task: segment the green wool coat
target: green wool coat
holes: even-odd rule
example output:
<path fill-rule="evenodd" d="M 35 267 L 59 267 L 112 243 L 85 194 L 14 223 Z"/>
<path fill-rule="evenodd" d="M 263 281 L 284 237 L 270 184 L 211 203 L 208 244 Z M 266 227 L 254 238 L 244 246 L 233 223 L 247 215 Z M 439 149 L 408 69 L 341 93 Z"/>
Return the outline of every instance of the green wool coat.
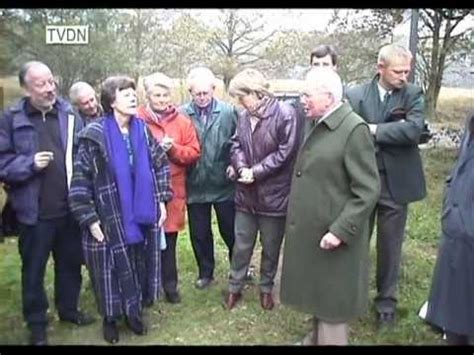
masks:
<path fill-rule="evenodd" d="M 281 281 L 281 302 L 302 311 L 314 315 L 322 321 L 338 323 L 344 323 L 366 311 L 368 301 L 369 219 L 380 193 L 380 182 L 376 162 L 374 144 L 367 125 L 360 116 L 353 112 L 349 104 L 343 104 L 320 123 L 308 130 L 299 151 L 293 174 L 288 209 Z M 339 247 L 331 251 L 321 249 L 319 245 L 321 239 L 328 230 L 344 241 Z"/>

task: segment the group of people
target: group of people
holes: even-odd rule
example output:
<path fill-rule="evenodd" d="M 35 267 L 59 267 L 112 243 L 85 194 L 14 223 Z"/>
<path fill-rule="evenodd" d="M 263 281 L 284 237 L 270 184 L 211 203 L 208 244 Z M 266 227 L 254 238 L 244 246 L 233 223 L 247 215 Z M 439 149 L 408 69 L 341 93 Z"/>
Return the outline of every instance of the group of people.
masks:
<path fill-rule="evenodd" d="M 9 186 L 9 196 L 20 225 L 19 247 L 22 263 L 22 311 L 30 332 L 30 344 L 47 345 L 47 298 L 44 286 L 44 276 L 50 251 L 54 259 L 55 281 L 55 306 L 60 320 L 80 325 L 91 324 L 95 319 L 78 309 L 82 263 L 88 269 L 103 326 L 103 338 L 111 344 L 119 341 L 118 324 L 123 317 L 130 331 L 142 336 L 148 331 L 142 313 L 163 295 L 168 303 L 181 303 L 176 255 L 178 233 L 184 229 L 187 215 L 190 239 L 199 271 L 194 287 L 205 290 L 214 283 L 215 258 L 211 213 L 215 211 L 219 233 L 227 248 L 230 273 L 223 304 L 229 311 L 242 302 L 243 292 L 258 234 L 262 245 L 259 286 L 261 307 L 266 310 L 274 309 L 273 289 L 282 249 L 281 302 L 314 316 L 313 327 L 302 343 L 310 345 L 343 345 L 348 343 L 348 322 L 367 311 L 370 236 L 377 219 L 377 295 L 375 299 L 378 326 L 392 326 L 395 320 L 400 263 L 408 203 L 424 198 L 426 191 L 418 144 L 424 123 L 423 91 L 407 81 L 412 59 L 410 52 L 397 45 L 386 45 L 380 50 L 375 78 L 369 83 L 345 89 L 337 72 L 337 54 L 332 46 L 320 45 L 312 53 L 300 100 L 292 104 L 276 100 L 264 75 L 255 69 L 244 69 L 231 80 L 228 93 L 239 103 L 235 106 L 215 97 L 216 79 L 211 70 L 202 66 L 191 70 L 186 79 L 191 101 L 178 108 L 171 102 L 173 81 L 161 72 L 143 77 L 145 104 L 138 105 L 136 82 L 127 76 L 110 76 L 101 85 L 100 100 L 89 83 L 77 82 L 69 89 L 70 102 L 59 97 L 51 69 L 38 60 L 25 63 L 20 69 L 19 82 L 26 95 L 0 118 L 0 180 Z M 457 336 L 471 335 L 474 329 L 455 328 L 450 330 Z M 430 303 L 433 315 L 446 301 Z M 462 303 L 472 311 L 473 296 Z M 455 290 L 463 280 L 454 280 L 450 287 Z M 451 327 L 439 320 L 439 327 Z"/>

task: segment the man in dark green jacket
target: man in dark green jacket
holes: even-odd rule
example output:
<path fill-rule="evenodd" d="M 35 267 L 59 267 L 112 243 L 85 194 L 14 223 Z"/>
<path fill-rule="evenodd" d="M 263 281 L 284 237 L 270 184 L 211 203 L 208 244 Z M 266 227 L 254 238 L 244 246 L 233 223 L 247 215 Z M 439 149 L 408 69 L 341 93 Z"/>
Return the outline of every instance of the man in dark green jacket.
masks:
<path fill-rule="evenodd" d="M 192 120 L 197 132 L 201 147 L 201 155 L 199 160 L 188 169 L 186 185 L 187 185 L 187 207 L 191 242 L 198 265 L 199 273 L 195 286 L 200 289 L 205 288 L 210 285 L 214 277 L 214 253 L 213 238 L 211 226 L 211 206 L 215 210 L 220 233 L 227 247 L 230 261 L 234 240 L 234 222 L 235 216 L 234 199 L 235 183 L 229 179 L 227 172 L 230 165 L 230 139 L 234 133 L 236 127 L 237 113 L 233 106 L 214 98 L 215 80 L 214 74 L 207 68 L 200 67 L 192 70 L 188 76 L 188 88 L 193 100 L 182 107 L 182 111 Z"/>
<path fill-rule="evenodd" d="M 409 51 L 399 45 L 387 45 L 380 50 L 377 63 L 378 73 L 371 82 L 353 87 L 347 90 L 347 97 L 354 110 L 366 120 L 376 144 L 376 157 L 382 185 L 381 195 L 371 220 L 372 230 L 377 215 L 377 269 L 376 276 L 377 294 L 375 301 L 379 326 L 393 324 L 397 302 L 396 291 L 399 275 L 401 254 L 407 216 L 408 203 L 423 199 L 426 194 L 425 180 L 418 145 L 424 125 L 425 106 L 422 90 L 416 86 L 407 82 L 411 66 L 412 55 Z"/>
<path fill-rule="evenodd" d="M 314 315 L 314 328 L 310 333 L 309 342 L 314 345 L 346 345 L 348 341 L 348 322 L 366 312 L 368 300 L 369 218 L 379 197 L 380 185 L 375 156 L 375 149 L 367 125 L 362 118 L 355 114 L 349 104 L 342 102 L 342 85 L 338 74 L 329 69 L 312 69 L 307 75 L 302 94 L 302 103 L 307 119 L 304 140 L 299 150 L 292 177 L 287 216 L 281 280 L 281 302 L 302 311 Z"/>

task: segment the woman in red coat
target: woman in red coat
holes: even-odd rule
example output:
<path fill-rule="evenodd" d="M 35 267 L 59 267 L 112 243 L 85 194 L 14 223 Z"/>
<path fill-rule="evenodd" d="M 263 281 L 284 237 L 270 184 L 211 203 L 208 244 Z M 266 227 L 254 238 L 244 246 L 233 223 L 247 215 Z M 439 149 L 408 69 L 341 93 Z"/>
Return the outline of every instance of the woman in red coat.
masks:
<path fill-rule="evenodd" d="M 155 73 L 144 78 L 144 86 L 146 94 L 147 104 L 138 108 L 138 116 L 144 120 L 155 137 L 167 153 L 171 168 L 171 185 L 173 192 L 173 198 L 167 205 L 167 219 L 164 226 L 167 246 L 162 252 L 162 282 L 166 300 L 171 303 L 179 303 L 181 299 L 177 286 L 178 280 L 176 258 L 176 247 L 177 235 L 180 230 L 184 229 L 185 223 L 186 189 L 186 166 L 196 162 L 200 155 L 200 146 L 195 129 L 190 119 L 178 111 L 171 101 L 172 79 L 161 73 Z"/>

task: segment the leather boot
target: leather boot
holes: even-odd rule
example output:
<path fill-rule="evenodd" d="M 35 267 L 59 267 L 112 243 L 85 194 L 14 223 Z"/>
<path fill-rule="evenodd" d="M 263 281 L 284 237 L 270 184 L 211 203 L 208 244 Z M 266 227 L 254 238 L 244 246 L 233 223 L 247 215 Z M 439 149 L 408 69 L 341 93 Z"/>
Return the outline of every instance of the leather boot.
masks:
<path fill-rule="evenodd" d="M 272 310 L 274 306 L 274 302 L 273 297 L 271 293 L 266 293 L 262 292 L 261 294 L 260 292 L 260 299 L 262 308 L 266 310 Z"/>
<path fill-rule="evenodd" d="M 229 292 L 225 300 L 225 307 L 229 310 L 233 309 L 240 300 L 242 298 L 242 294 L 239 292 L 235 293 L 231 292 Z"/>

